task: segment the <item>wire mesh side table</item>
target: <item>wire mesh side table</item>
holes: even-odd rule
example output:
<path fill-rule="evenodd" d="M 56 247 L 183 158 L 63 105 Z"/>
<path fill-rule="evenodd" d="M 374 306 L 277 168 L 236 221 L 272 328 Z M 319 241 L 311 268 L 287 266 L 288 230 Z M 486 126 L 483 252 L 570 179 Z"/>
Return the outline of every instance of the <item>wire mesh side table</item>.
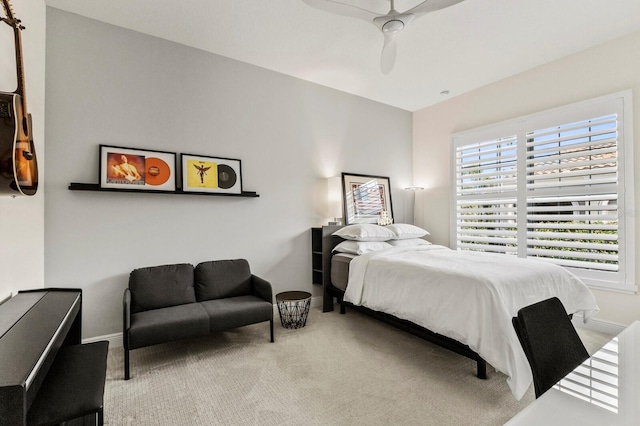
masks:
<path fill-rule="evenodd" d="M 276 294 L 276 300 L 281 321 L 281 323 L 284 328 L 295 329 L 305 327 L 308 315 L 311 298 L 311 293 L 302 291 L 287 291 Z"/>

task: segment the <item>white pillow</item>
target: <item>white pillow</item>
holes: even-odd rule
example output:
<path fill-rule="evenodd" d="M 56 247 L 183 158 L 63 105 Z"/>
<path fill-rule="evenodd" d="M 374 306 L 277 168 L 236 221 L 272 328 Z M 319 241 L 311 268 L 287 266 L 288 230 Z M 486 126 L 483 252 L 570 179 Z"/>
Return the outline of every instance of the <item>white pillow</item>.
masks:
<path fill-rule="evenodd" d="M 347 240 L 376 242 L 374 241 L 386 241 L 397 238 L 395 233 L 385 227 L 374 224 L 363 223 L 365 224 L 355 224 L 346 226 L 338 230 L 331 235 L 333 235 L 341 237 Z"/>
<path fill-rule="evenodd" d="M 361 255 L 365 253 L 392 247 L 391 245 L 385 242 L 369 242 L 353 241 L 347 240 L 349 241 L 344 241 L 337 245 L 333 250 L 333 252 L 347 253 Z"/>
<path fill-rule="evenodd" d="M 431 235 L 427 231 L 421 228 L 414 225 L 408 224 L 393 224 L 385 227 L 393 232 L 395 236 L 394 239 L 407 239 L 418 238 L 422 237 L 426 235 Z"/>
<path fill-rule="evenodd" d="M 431 245 L 432 243 L 423 239 L 419 238 L 408 238 L 410 239 L 395 240 L 391 240 L 386 243 L 390 244 L 392 246 L 412 246 L 427 245 Z"/>

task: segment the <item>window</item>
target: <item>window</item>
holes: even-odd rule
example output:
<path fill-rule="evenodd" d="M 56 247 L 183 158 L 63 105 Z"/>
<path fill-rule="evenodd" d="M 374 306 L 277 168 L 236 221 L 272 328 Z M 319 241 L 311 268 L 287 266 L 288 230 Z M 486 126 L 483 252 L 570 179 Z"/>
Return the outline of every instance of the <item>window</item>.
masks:
<path fill-rule="evenodd" d="M 452 169 L 454 174 L 452 220 L 452 246 L 457 249 L 483 251 L 537 259 L 555 263 L 569 269 L 591 286 L 635 292 L 634 270 L 633 217 L 626 221 L 626 205 L 633 209 L 633 159 L 631 129 L 631 92 L 627 91 L 456 134 L 453 138 Z"/>

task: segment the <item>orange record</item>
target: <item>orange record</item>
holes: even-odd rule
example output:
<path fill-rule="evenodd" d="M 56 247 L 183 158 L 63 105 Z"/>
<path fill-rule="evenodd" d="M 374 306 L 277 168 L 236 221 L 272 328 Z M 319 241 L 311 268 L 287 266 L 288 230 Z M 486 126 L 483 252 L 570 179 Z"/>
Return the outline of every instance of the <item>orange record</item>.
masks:
<path fill-rule="evenodd" d="M 168 164 L 164 161 L 158 158 L 146 158 L 145 165 L 145 180 L 146 184 L 157 186 L 161 185 L 167 182 L 170 177 L 170 169 Z"/>

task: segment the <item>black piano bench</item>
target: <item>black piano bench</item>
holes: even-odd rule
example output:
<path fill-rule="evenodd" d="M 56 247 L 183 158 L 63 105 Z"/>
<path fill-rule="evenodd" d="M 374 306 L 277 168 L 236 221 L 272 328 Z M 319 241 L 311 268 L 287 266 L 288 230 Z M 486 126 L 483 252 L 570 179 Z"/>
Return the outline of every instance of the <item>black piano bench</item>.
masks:
<path fill-rule="evenodd" d="M 27 424 L 32 425 L 47 426 L 90 415 L 97 416 L 97 425 L 103 425 L 103 400 L 106 377 L 107 356 L 109 344 L 106 340 L 92 343 L 64 346 L 60 349 L 28 413 Z"/>

